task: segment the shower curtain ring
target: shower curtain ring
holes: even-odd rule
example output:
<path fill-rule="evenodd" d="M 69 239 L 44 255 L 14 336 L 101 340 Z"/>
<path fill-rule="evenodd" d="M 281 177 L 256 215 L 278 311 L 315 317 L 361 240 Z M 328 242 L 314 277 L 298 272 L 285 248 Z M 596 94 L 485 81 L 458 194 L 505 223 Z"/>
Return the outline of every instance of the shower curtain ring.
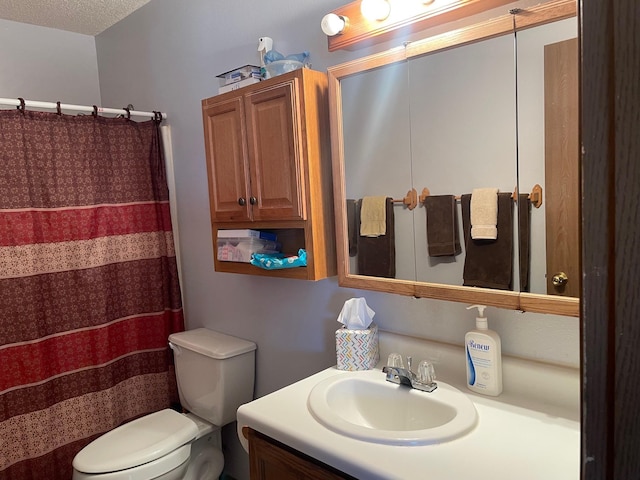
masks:
<path fill-rule="evenodd" d="M 123 107 L 123 108 L 127 113 L 126 119 L 129 120 L 130 120 L 131 115 L 130 112 L 130 108 L 128 107 Z"/>
<path fill-rule="evenodd" d="M 155 111 L 155 110 L 153 111 L 154 115 L 154 121 L 159 124 L 162 120 L 162 113 L 159 111 Z"/>
<path fill-rule="evenodd" d="M 61 107 L 61 103 L 62 102 L 58 101 L 56 103 L 56 110 L 58 115 L 62 115 Z"/>
<path fill-rule="evenodd" d="M 20 105 L 16 108 L 19 110 L 23 113 L 25 112 L 25 102 L 24 98 L 20 97 L 17 99 L 20 101 Z"/>
<path fill-rule="evenodd" d="M 96 119 L 98 116 L 98 107 L 95 105 L 93 105 L 93 110 L 92 114 Z"/>

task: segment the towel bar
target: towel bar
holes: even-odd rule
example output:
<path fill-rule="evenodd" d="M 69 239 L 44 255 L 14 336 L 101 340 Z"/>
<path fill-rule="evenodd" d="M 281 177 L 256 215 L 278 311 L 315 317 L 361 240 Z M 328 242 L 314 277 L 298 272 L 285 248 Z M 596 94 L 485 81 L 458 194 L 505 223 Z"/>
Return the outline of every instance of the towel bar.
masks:
<path fill-rule="evenodd" d="M 542 187 L 537 183 L 532 189 L 529 195 L 530 200 L 532 205 L 536 208 L 538 208 L 542 205 L 543 199 L 542 193 L 543 191 Z M 427 197 L 431 195 L 429 189 L 425 187 L 419 197 L 420 204 L 424 203 L 424 201 Z M 512 194 L 512 198 L 515 200 L 517 197 L 517 187 Z M 459 201 L 462 198 L 459 195 L 454 198 Z"/>

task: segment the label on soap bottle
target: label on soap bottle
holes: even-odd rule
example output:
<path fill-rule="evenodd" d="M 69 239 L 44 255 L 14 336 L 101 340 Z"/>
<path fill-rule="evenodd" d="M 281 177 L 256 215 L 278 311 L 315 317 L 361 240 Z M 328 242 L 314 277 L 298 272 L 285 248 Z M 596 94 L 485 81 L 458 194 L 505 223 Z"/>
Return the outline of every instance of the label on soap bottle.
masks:
<path fill-rule="evenodd" d="M 467 365 L 467 384 L 470 389 L 480 393 L 496 396 L 502 392 L 501 367 L 497 350 L 496 344 L 490 336 L 472 334 L 467 335 L 465 342 L 465 350 Z"/>

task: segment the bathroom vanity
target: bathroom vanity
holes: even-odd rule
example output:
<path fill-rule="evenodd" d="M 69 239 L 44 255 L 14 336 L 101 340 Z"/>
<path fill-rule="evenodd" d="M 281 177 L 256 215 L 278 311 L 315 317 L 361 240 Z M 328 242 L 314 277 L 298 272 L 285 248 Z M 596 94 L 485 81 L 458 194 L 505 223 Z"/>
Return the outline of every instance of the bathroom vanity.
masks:
<path fill-rule="evenodd" d="M 540 480 L 578 480 L 580 473 L 579 374 L 577 369 L 546 365 L 509 357 L 504 360 L 505 391 L 497 398 L 479 396 L 465 389 L 464 349 L 385 332 L 380 333 L 381 356 L 385 359 L 392 350 L 412 355 L 415 359 L 427 358 L 435 364 L 438 377 L 459 390 L 472 401 L 477 413 L 477 422 L 471 430 L 445 442 L 428 444 L 392 444 L 353 438 L 324 425 L 311 413 L 308 397 L 316 386 L 332 378 L 377 378 L 384 384 L 385 376 L 379 369 L 360 372 L 341 371 L 332 367 L 240 407 L 238 411 L 238 427 L 241 440 L 250 453 L 252 478 L 301 478 L 282 476 L 284 471 L 298 470 L 306 478 L 412 479 L 446 480 L 465 478 L 473 471 L 473 479 L 490 480 Z M 407 409 L 400 396 L 407 391 L 398 390 L 398 410 Z M 414 395 L 432 395 L 416 391 Z M 241 432 L 244 426 L 248 440 Z M 407 387 L 394 385 L 399 390 Z"/>

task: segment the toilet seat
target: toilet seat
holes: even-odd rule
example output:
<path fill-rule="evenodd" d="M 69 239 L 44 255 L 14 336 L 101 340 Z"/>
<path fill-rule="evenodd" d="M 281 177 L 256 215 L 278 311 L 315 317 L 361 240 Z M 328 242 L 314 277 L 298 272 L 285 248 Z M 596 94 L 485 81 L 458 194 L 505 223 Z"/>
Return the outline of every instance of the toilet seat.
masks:
<path fill-rule="evenodd" d="M 72 480 L 147 480 L 151 479 L 162 480 L 175 480 L 182 479 L 187 471 L 190 462 L 191 452 L 191 444 L 187 444 L 160 458 L 148 463 L 124 470 L 114 471 L 106 473 L 84 473 L 74 469 L 73 473 Z"/>
<path fill-rule="evenodd" d="M 103 474 L 136 468 L 169 471 L 179 466 L 189 458 L 191 441 L 196 437 L 199 428 L 190 418 L 170 409 L 166 409 L 145 416 L 125 424 L 101 436 L 82 449 L 73 460 L 73 466 L 76 471 L 88 474 Z"/>

